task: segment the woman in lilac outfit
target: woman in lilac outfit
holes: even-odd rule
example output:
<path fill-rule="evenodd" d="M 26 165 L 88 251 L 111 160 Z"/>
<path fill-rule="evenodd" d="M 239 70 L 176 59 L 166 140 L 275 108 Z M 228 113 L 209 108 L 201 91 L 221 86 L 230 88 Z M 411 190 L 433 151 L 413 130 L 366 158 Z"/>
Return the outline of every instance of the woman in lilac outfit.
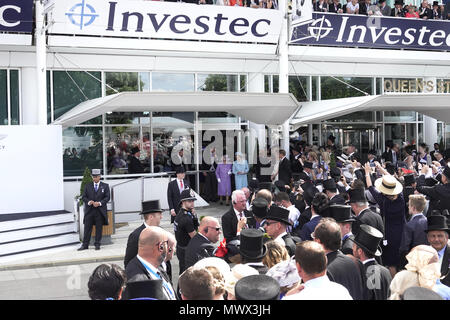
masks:
<path fill-rule="evenodd" d="M 226 196 L 226 205 L 229 205 L 229 198 L 231 194 L 231 177 L 232 163 L 227 162 L 228 158 L 225 154 L 222 158 L 222 162 L 217 165 L 216 172 L 215 170 L 218 183 L 218 195 L 220 198 L 220 204 L 223 205 L 223 197 Z"/>

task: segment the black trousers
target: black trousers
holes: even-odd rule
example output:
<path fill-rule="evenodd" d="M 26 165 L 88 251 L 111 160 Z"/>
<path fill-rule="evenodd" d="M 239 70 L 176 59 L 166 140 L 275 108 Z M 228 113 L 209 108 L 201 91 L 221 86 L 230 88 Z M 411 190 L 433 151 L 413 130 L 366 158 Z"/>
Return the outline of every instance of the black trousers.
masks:
<path fill-rule="evenodd" d="M 186 247 L 181 247 L 177 245 L 176 248 L 176 254 L 179 261 L 179 275 L 181 275 L 185 270 L 186 269 L 185 258 Z"/>
<path fill-rule="evenodd" d="M 98 210 L 92 210 L 85 216 L 84 221 L 84 230 L 83 243 L 83 247 L 88 247 L 90 242 L 92 230 L 92 229 L 95 224 L 96 230 L 94 246 L 100 246 L 102 235 L 102 231 L 104 219 L 100 211 Z"/>

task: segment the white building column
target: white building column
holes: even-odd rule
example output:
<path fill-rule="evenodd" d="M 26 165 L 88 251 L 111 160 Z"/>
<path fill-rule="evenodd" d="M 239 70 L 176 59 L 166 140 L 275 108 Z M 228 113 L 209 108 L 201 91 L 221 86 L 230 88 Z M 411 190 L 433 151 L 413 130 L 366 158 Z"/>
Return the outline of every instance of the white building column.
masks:
<path fill-rule="evenodd" d="M 433 143 L 439 143 L 437 135 L 437 119 L 424 115 L 423 114 L 424 126 L 423 130 L 424 132 L 424 141 L 430 148 L 430 150 L 433 150 Z M 434 77 L 426 77 L 423 82 L 428 83 L 430 80 L 433 84 L 433 86 L 424 85 L 424 93 L 437 93 L 437 79 Z"/>
<path fill-rule="evenodd" d="M 37 96 L 36 73 L 36 67 L 26 67 L 21 69 L 21 91 L 22 119 L 22 125 L 39 125 L 39 120 L 38 109 L 36 106 Z"/>
<path fill-rule="evenodd" d="M 288 31 L 287 8 L 287 0 L 279 0 L 279 9 L 281 13 L 283 18 L 281 31 L 279 41 L 279 93 L 289 93 L 289 82 L 288 78 L 289 74 L 289 68 L 288 45 Z M 289 159 L 289 121 L 286 121 L 282 126 L 282 138 L 280 147 L 286 151 L 286 155 Z"/>
<path fill-rule="evenodd" d="M 248 150 L 248 159 L 249 163 L 256 163 L 257 158 L 253 158 L 254 156 L 258 157 L 257 150 L 259 144 L 259 150 L 267 148 L 267 137 L 265 128 L 265 124 L 259 124 L 249 121 L 249 125 L 250 135 L 251 139 L 249 139 Z M 248 76 L 249 80 L 248 85 L 248 92 L 262 93 L 265 91 L 264 82 L 264 73 L 250 73 Z M 252 139 L 255 137 L 257 139 Z"/>
<path fill-rule="evenodd" d="M 41 0 L 38 1 L 35 1 L 36 21 L 35 39 L 36 43 L 36 73 L 35 78 L 36 94 L 36 98 L 34 103 L 37 109 L 38 119 L 38 125 L 47 125 L 47 91 L 46 68 L 47 70 L 46 61 L 46 40 L 44 20 L 44 7 Z"/>

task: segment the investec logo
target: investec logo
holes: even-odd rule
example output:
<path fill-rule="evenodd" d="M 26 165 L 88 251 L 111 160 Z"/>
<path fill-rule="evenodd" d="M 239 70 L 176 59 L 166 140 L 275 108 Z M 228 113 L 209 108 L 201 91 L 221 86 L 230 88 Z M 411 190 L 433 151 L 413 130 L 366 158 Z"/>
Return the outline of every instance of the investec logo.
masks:
<path fill-rule="evenodd" d="M 130 12 L 127 8 L 126 12 L 116 13 L 118 1 L 110 1 L 109 5 L 107 25 L 105 31 L 118 32 L 144 32 L 144 24 L 151 24 L 155 33 L 162 30 L 165 25 L 175 34 L 181 34 L 190 33 L 201 35 L 214 32 L 217 35 L 221 36 L 226 35 L 239 36 L 251 35 L 255 37 L 262 38 L 268 35 L 271 26 L 271 20 L 263 18 L 251 21 L 245 17 L 231 18 L 220 12 L 214 15 L 200 15 L 196 16 L 195 10 L 185 14 L 158 13 L 146 12 Z M 69 8 L 65 14 L 71 23 L 76 26 L 81 30 L 85 30 L 89 28 L 100 15 L 92 4 L 93 0 L 83 0 Z M 120 14 L 122 21 L 120 30 L 115 29 L 114 25 Z"/>
<path fill-rule="evenodd" d="M 429 46 L 437 47 L 442 46 L 450 46 L 450 34 L 448 30 L 436 29 L 431 29 L 424 25 L 420 25 L 416 28 L 401 28 L 396 26 L 392 27 L 382 26 L 381 23 L 383 18 L 375 17 L 368 17 L 365 24 L 353 24 L 348 27 L 349 17 L 344 16 L 340 19 L 332 20 L 341 22 L 339 26 L 333 26 L 331 21 L 325 15 L 308 23 L 308 35 L 297 40 L 300 41 L 313 38 L 317 43 L 324 39 L 328 40 L 327 43 L 332 42 L 349 44 L 347 43 L 364 44 L 374 44 L 401 45 L 406 46 L 410 45 Z M 325 39 L 331 37 L 330 32 L 338 28 L 337 37 L 334 32 L 333 39 Z M 450 27 L 450 23 L 446 24 Z"/>

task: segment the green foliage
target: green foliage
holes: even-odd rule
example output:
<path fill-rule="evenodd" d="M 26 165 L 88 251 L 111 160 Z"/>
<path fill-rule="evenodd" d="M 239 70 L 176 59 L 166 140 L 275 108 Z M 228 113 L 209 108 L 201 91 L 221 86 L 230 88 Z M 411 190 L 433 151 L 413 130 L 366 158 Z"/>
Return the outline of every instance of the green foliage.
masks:
<path fill-rule="evenodd" d="M 80 193 L 78 197 L 80 206 L 81 205 L 83 205 L 82 195 L 84 191 L 86 184 L 93 182 L 90 169 L 87 167 L 86 167 L 84 172 L 83 177 L 80 188 Z"/>
<path fill-rule="evenodd" d="M 332 168 L 336 167 L 336 158 L 334 153 L 333 151 L 330 155 L 330 160 L 329 167 Z"/>

